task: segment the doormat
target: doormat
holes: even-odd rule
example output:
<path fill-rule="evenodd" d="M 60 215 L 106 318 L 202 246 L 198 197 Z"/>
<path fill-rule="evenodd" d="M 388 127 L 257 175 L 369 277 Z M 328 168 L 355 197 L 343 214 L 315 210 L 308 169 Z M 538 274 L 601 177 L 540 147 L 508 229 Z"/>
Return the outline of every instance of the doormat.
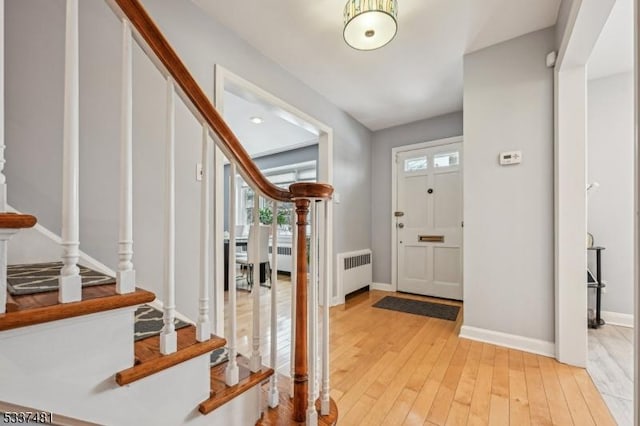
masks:
<path fill-rule="evenodd" d="M 409 299 L 391 296 L 387 296 L 382 299 L 373 305 L 373 307 L 401 312 L 447 320 L 451 321 L 455 321 L 461 307 L 449 305 Z"/>
<path fill-rule="evenodd" d="M 47 263 L 11 265 L 7 265 L 7 288 L 10 294 L 15 296 L 40 293 L 58 290 L 60 271 L 63 265 L 62 262 L 51 262 Z M 115 283 L 115 278 L 109 276 L 81 265 L 78 265 L 83 287 Z"/>

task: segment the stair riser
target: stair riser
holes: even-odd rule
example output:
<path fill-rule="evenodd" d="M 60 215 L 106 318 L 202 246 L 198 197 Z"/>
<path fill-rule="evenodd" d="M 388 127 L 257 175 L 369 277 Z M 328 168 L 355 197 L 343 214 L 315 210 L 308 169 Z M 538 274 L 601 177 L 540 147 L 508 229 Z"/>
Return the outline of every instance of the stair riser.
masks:
<path fill-rule="evenodd" d="M 133 365 L 133 335 L 134 307 L 43 324 L 0 333 L 0 400 L 51 411 L 102 424 L 133 425 L 149 424 L 158 425 L 189 425 L 210 424 L 212 418 L 223 419 L 214 414 L 203 417 L 197 410 L 198 404 L 209 396 L 209 354 L 203 355 L 123 387 L 116 385 L 114 373 Z"/>

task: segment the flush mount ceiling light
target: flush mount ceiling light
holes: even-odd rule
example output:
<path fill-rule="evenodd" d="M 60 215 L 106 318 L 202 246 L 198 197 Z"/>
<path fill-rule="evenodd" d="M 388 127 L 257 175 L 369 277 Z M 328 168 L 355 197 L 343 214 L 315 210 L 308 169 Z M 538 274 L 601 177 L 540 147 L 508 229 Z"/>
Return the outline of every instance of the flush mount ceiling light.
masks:
<path fill-rule="evenodd" d="M 343 34 L 346 43 L 358 50 L 373 50 L 384 46 L 390 42 L 395 36 L 397 32 L 397 0 L 348 0 L 345 6 L 344 13 L 344 30 Z"/>
<path fill-rule="evenodd" d="M 263 118 L 256 116 L 250 118 L 250 121 L 255 124 L 262 124 L 264 122 Z"/>

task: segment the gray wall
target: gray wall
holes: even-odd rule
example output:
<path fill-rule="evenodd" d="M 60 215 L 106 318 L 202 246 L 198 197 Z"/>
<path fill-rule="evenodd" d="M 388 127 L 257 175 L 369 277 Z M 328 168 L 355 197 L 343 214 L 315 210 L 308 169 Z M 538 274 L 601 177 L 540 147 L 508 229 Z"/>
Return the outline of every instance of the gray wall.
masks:
<path fill-rule="evenodd" d="M 372 170 L 376 170 L 371 177 L 371 196 L 372 202 L 371 217 L 372 221 L 371 230 L 371 241 L 374 260 L 373 265 L 373 281 L 380 283 L 391 283 L 391 231 L 392 211 L 391 188 L 392 184 L 391 171 L 391 162 L 392 148 L 450 137 L 462 135 L 463 119 L 462 112 L 458 112 L 373 132 L 372 143 Z"/>
<path fill-rule="evenodd" d="M 553 225 L 553 70 L 545 67 L 545 55 L 554 49 L 555 37 L 554 27 L 508 41 L 465 56 L 464 63 L 464 208 L 464 273 L 465 325 L 553 342 L 554 338 Z M 498 162 L 499 152 L 522 149 L 523 161 L 521 165 L 501 167 Z"/>
<path fill-rule="evenodd" d="M 588 81 L 588 182 L 598 182 L 601 186 L 588 191 L 588 231 L 594 235 L 595 244 L 607 247 L 602 257 L 603 278 L 607 283 L 607 292 L 603 295 L 602 310 L 626 314 L 634 314 L 633 299 L 633 216 L 634 204 L 633 191 L 634 167 L 633 74 L 629 72 L 595 80 Z M 592 252 L 589 257 L 589 265 L 595 273 L 595 256 Z"/>
<path fill-rule="evenodd" d="M 6 8 L 6 41 L 7 171 L 10 203 L 20 210 L 36 214 L 42 224 L 56 233 L 60 233 L 63 82 L 64 4 L 62 0 L 7 1 Z M 334 128 L 334 184 L 343 199 L 335 208 L 334 249 L 338 252 L 370 247 L 370 220 L 371 132 L 317 93 L 262 55 L 222 25 L 207 16 L 189 0 L 144 0 L 144 4 L 206 92 L 213 93 L 213 66 L 218 63 Z M 120 81 L 120 24 L 103 1 L 84 1 L 80 3 L 81 141 L 81 249 L 113 268 L 117 265 L 118 160 Z M 162 249 L 164 158 L 165 86 L 162 77 L 138 47 L 134 52 L 134 220 L 135 260 L 140 285 L 161 295 L 163 254 Z M 177 308 L 186 315 L 196 317 L 197 283 L 199 184 L 195 179 L 195 167 L 200 155 L 200 128 L 183 104 L 178 102 L 176 118 L 177 134 Z"/>
<path fill-rule="evenodd" d="M 264 156 L 253 159 L 257 166 L 262 170 L 304 162 L 318 160 L 318 144 Z M 224 165 L 224 200 L 225 206 L 229 206 L 229 183 L 230 165 Z M 228 208 L 225 208 L 224 215 L 224 229 L 228 231 Z"/>

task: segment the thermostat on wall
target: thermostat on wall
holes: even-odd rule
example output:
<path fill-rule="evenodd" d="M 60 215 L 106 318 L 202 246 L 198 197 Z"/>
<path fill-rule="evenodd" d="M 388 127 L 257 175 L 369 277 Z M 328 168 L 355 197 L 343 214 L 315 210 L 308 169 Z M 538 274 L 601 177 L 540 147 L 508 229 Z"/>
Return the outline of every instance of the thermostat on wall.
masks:
<path fill-rule="evenodd" d="M 512 151 L 508 152 L 504 152 L 500 153 L 499 159 L 501 165 L 509 165 L 520 164 L 522 161 L 522 155 L 521 151 Z"/>

